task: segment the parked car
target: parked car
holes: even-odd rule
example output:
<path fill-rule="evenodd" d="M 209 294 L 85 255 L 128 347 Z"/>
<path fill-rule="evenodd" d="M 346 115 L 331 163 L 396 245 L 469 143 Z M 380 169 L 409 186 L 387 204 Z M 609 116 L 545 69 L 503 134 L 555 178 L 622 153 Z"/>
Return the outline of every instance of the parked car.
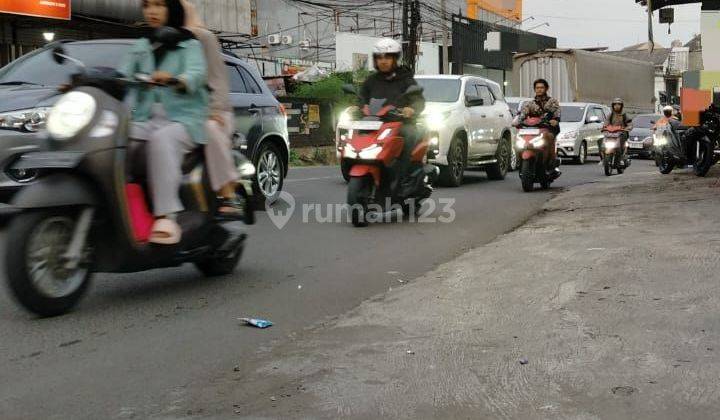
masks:
<path fill-rule="evenodd" d="M 601 130 L 609 115 L 610 108 L 599 104 L 587 103 L 561 103 L 561 131 L 557 138 L 557 146 L 558 156 L 562 159 L 569 159 L 578 164 L 584 164 L 588 155 L 599 155 L 598 141 L 604 138 Z"/>
<path fill-rule="evenodd" d="M 658 119 L 662 118 L 662 114 L 643 114 L 635 117 L 632 122 L 633 128 L 629 134 L 628 148 L 630 156 L 636 156 L 646 158 L 651 158 L 653 151 L 653 128 Z"/>
<path fill-rule="evenodd" d="M 4 203 L 22 186 L 34 181 L 39 174 L 26 171 L 22 173 L 7 169 L 21 154 L 46 148 L 45 140 L 41 134 L 48 111 L 59 97 L 58 86 L 68 82 L 70 77 L 78 69 L 72 64 L 57 64 L 52 57 L 52 50 L 56 44 L 50 44 L 44 48 L 31 52 L 0 69 L 0 195 Z M 236 57 L 226 53 L 224 57 L 230 75 L 231 87 L 231 100 L 235 110 L 236 122 L 235 149 L 252 160 L 257 169 L 255 189 L 270 202 L 277 200 L 288 172 L 289 150 L 289 141 L 285 111 L 263 81 L 256 69 Z M 89 67 L 116 67 L 134 41 L 125 39 L 118 40 L 62 41 L 63 47 L 69 55 L 82 61 Z"/>

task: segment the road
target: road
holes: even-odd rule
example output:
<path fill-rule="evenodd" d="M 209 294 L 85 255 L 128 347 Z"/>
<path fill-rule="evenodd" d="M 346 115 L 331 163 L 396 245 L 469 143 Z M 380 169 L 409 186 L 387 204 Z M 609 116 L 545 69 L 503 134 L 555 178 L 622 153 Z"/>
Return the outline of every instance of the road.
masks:
<path fill-rule="evenodd" d="M 190 390 L 212 379 L 217 373 L 230 371 L 245 355 L 266 351 L 273 345 L 293 338 L 295 333 L 349 311 L 363 301 L 429 271 L 436 266 L 517 227 L 537 211 L 559 188 L 591 182 L 602 176 L 601 169 L 592 162 L 584 166 L 563 166 L 564 174 L 551 190 L 522 194 L 516 172 L 500 183 L 488 181 L 482 173 L 469 172 L 466 185 L 456 189 L 437 189 L 436 198 L 455 198 L 456 221 L 449 223 L 391 223 L 358 230 L 346 224 L 303 222 L 299 210 L 282 230 L 277 229 L 263 212 L 256 226 L 250 228 L 250 243 L 237 274 L 219 279 L 205 279 L 191 266 L 138 274 L 97 276 L 89 294 L 74 313 L 53 319 L 37 319 L 18 308 L 5 293 L 0 293 L 0 419 L 128 418 L 177 417 L 174 403 L 187 397 Z M 308 203 L 343 204 L 346 186 L 334 167 L 294 169 L 285 186 L 301 206 Z M 240 326 L 236 318 L 245 316 L 264 317 L 276 324 L 266 331 Z M 636 161 L 630 171 L 649 171 L 654 168 L 646 161 Z"/>

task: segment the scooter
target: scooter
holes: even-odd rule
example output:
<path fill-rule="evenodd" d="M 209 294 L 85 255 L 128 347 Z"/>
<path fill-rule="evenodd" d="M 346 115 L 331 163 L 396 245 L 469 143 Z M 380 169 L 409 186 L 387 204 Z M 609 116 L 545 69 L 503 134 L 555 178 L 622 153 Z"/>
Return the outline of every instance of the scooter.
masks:
<path fill-rule="evenodd" d="M 613 171 L 616 170 L 618 174 L 623 174 L 625 170 L 632 163 L 627 155 L 627 144 L 623 147 L 621 140 L 626 131 L 622 126 L 607 126 L 602 130 L 604 135 L 604 140 L 602 144 L 601 156 L 603 156 L 603 162 L 604 172 L 606 176 L 611 176 Z"/>
<path fill-rule="evenodd" d="M 516 143 L 516 151 L 520 165 L 520 176 L 522 187 L 525 192 L 533 192 L 535 183 L 539 183 L 543 189 L 548 189 L 552 183 L 562 174 L 558 169 L 560 165 L 560 160 L 556 158 L 554 163 L 547 164 L 549 151 L 545 139 L 545 135 L 550 132 L 549 117 L 529 117 L 522 121 L 521 126 L 518 131 Z"/>
<path fill-rule="evenodd" d="M 185 209 L 176 219 L 183 229 L 182 241 L 178 245 L 158 246 L 147 243 L 154 218 L 149 210 L 144 177 L 135 167 L 145 165 L 131 157 L 128 135 L 131 117 L 128 107 L 123 101 L 130 85 L 152 86 L 146 76 L 139 75 L 130 80 L 111 69 L 86 69 L 82 63 L 66 54 L 60 45 L 54 51 L 55 62 L 73 61 L 82 69 L 50 112 L 47 123 L 50 151 L 24 154 L 11 165 L 12 170 L 33 170 L 41 174 L 37 182 L 19 191 L 9 206 L 0 209 L 3 222 L 7 223 L 4 262 L 9 289 L 22 306 L 39 316 L 56 316 L 70 311 L 87 291 L 93 272 L 129 273 L 193 263 L 206 276 L 227 275 L 234 271 L 243 253 L 247 235 L 240 223 L 221 220 L 218 216 L 216 195 L 209 186 L 202 147 L 187 155 L 183 166 L 184 180 L 180 193 Z M 243 222 L 253 225 L 252 190 L 253 165 L 247 161 L 236 161 L 242 178 L 238 192 L 245 204 Z"/>
<path fill-rule="evenodd" d="M 701 126 L 689 128 L 681 134 L 669 124 L 656 127 L 655 133 L 653 137 L 654 154 L 659 171 L 663 174 L 669 174 L 676 168 L 683 168 L 691 164 L 696 177 L 704 177 L 720 158 L 718 147 L 720 143 L 720 114 L 713 106 L 701 114 Z"/>
<path fill-rule="evenodd" d="M 434 158 L 438 152 L 438 139 L 424 136 L 411 153 L 411 168 L 407 179 L 401 183 L 396 168 L 396 163 L 401 156 L 403 148 L 403 139 L 400 132 L 404 119 L 394 104 L 386 104 L 384 99 L 373 99 L 363 110 L 363 117 L 351 123 L 347 139 L 341 151 L 341 161 L 349 170 L 349 177 L 347 205 L 349 205 L 352 224 L 356 227 L 364 227 L 368 225 L 369 218 L 373 213 L 389 211 L 396 207 L 400 207 L 405 215 L 410 215 L 412 211 L 416 211 L 422 206 L 422 202 L 431 196 L 434 184 L 439 176 L 439 167 L 427 163 L 427 158 Z M 422 92 L 422 87 L 412 85 L 403 96 L 413 95 Z M 357 94 L 354 87 L 349 85 L 342 88 L 347 93 Z"/>

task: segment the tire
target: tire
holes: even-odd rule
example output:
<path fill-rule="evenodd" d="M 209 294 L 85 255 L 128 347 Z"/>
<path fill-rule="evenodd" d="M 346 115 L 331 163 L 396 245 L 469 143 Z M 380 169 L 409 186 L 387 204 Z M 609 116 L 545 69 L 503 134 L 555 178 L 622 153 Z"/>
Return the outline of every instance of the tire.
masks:
<path fill-rule="evenodd" d="M 465 169 L 467 166 L 467 152 L 465 142 L 459 137 L 455 137 L 452 141 L 448 153 L 448 166 L 441 167 L 440 180 L 440 185 L 448 187 L 459 187 L 463 182 Z"/>
<path fill-rule="evenodd" d="M 11 221 L 6 235 L 14 241 L 5 248 L 5 259 L 6 277 L 10 291 L 16 300 L 29 311 L 42 317 L 49 317 L 61 315 L 71 311 L 85 294 L 91 282 L 92 271 L 89 262 L 78 268 L 63 281 L 55 277 L 60 272 L 64 274 L 59 261 L 53 261 L 57 258 L 45 259 L 37 262 L 36 267 L 43 265 L 47 269 L 36 268 L 34 275 L 29 268 L 31 252 L 36 249 L 39 243 L 43 243 L 43 249 L 49 248 L 48 257 L 56 256 L 65 251 L 69 243 L 76 220 L 72 213 L 54 210 L 46 210 L 20 214 Z M 55 290 L 55 296 L 48 290 L 43 291 L 39 283 L 51 275 L 53 281 L 51 285 L 45 284 L 45 287 L 55 287 L 64 282 L 67 290 Z"/>
<path fill-rule="evenodd" d="M 587 159 L 588 152 L 587 149 L 587 143 L 584 141 L 582 141 L 580 148 L 578 157 L 575 157 L 573 160 L 574 163 L 579 165 L 583 165 L 586 163 Z"/>
<path fill-rule="evenodd" d="M 603 161 L 604 172 L 606 176 L 611 176 L 612 174 L 612 161 L 613 157 L 611 156 L 606 156 Z"/>
<path fill-rule="evenodd" d="M 673 171 L 674 167 L 674 164 L 666 158 L 661 156 L 658 167 L 660 173 L 665 175 L 669 174 Z"/>
<path fill-rule="evenodd" d="M 257 158 L 254 164 L 258 171 L 253 184 L 256 195 L 261 200 L 271 204 L 278 200 L 284 184 L 285 166 L 280 153 L 276 145 L 265 141 L 260 147 L 257 154 Z"/>
<path fill-rule="evenodd" d="M 241 259 L 244 252 L 245 245 L 243 243 L 234 251 L 232 255 L 224 257 L 209 258 L 195 263 L 195 265 L 199 271 L 203 273 L 207 277 L 218 277 L 232 274 L 236 269 Z"/>
<path fill-rule="evenodd" d="M 520 175 L 522 186 L 523 192 L 530 192 L 534 191 L 535 177 L 535 172 L 531 161 L 527 160 L 522 160 L 520 164 Z"/>
<path fill-rule="evenodd" d="M 693 166 L 693 170 L 696 176 L 701 177 L 705 177 L 715 163 L 714 158 L 714 148 L 712 143 L 701 142 L 698 146 L 700 149 L 700 157 L 698 158 Z"/>
<path fill-rule="evenodd" d="M 510 171 L 513 172 L 518 170 L 519 168 L 519 161 L 517 152 L 514 150 L 512 150 L 511 155 Z"/>
<path fill-rule="evenodd" d="M 350 172 L 352 165 L 346 162 L 342 162 L 340 166 L 342 176 L 346 183 L 350 181 Z"/>
<path fill-rule="evenodd" d="M 366 177 L 352 177 L 348 184 L 348 193 L 347 202 L 350 208 L 351 221 L 354 227 L 364 227 L 368 226 L 367 216 L 368 200 L 370 193 L 371 180 Z"/>
<path fill-rule="evenodd" d="M 497 159 L 497 162 L 488 167 L 486 171 L 487 175 L 490 180 L 504 180 L 510 166 L 511 160 L 512 148 L 508 139 L 504 137 L 502 141 L 499 143 L 495 158 Z"/>

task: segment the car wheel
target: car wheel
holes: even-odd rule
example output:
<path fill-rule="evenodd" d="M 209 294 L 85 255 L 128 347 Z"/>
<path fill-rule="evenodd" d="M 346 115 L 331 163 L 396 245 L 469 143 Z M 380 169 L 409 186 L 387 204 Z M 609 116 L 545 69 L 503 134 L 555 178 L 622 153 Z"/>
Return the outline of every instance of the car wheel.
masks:
<path fill-rule="evenodd" d="M 268 203 L 272 204 L 279 198 L 284 182 L 284 165 L 280 154 L 276 145 L 267 142 L 262 144 L 258 153 L 255 165 L 257 169 L 257 173 L 254 185 L 256 192 L 264 198 Z"/>
<path fill-rule="evenodd" d="M 451 187 L 458 187 L 462 184 L 464 177 L 464 172 L 467 165 L 466 158 L 467 155 L 465 142 L 460 137 L 455 137 L 451 143 L 448 153 L 448 166 L 441 167 L 440 180 L 441 185 Z"/>
<path fill-rule="evenodd" d="M 507 173 L 510 165 L 511 157 L 511 147 L 509 141 L 504 137 L 503 140 L 499 143 L 495 158 L 496 158 L 497 162 L 488 167 L 487 171 L 488 178 L 492 180 L 503 180 Z"/>
<path fill-rule="evenodd" d="M 517 154 L 515 150 L 511 150 L 511 158 L 510 169 L 509 169 L 511 172 L 516 171 L 519 169 L 519 165 L 518 152 Z"/>
<path fill-rule="evenodd" d="M 579 155 L 575 158 L 574 159 L 574 163 L 578 164 L 579 165 L 583 165 L 586 163 L 587 159 L 588 152 L 587 148 L 587 144 L 584 140 L 580 145 Z"/>

